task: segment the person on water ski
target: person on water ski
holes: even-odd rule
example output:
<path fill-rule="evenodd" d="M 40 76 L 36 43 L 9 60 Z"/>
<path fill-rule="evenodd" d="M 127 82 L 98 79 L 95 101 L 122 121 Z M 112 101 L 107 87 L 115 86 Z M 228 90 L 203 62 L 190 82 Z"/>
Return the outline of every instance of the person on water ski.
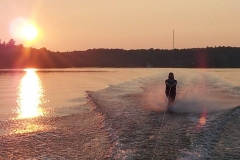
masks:
<path fill-rule="evenodd" d="M 171 72 L 170 72 L 168 77 L 169 78 L 165 80 L 166 88 L 165 93 L 168 98 L 168 100 L 170 103 L 174 102 L 176 95 L 176 90 L 177 80 L 174 79 L 174 74 Z"/>

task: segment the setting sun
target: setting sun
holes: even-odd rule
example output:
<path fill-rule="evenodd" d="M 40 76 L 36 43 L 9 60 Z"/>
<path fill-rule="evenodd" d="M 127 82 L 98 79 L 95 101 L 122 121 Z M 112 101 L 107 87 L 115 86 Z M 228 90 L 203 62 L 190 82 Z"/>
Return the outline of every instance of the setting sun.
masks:
<path fill-rule="evenodd" d="M 27 24 L 23 26 L 22 31 L 21 33 L 24 39 L 28 40 L 32 40 L 36 38 L 38 34 L 38 32 L 35 26 L 31 24 Z"/>
<path fill-rule="evenodd" d="M 34 40 L 39 36 L 39 32 L 37 26 L 33 21 L 23 18 L 20 17 L 15 19 L 11 22 L 10 29 L 12 35 L 14 39 L 23 40 L 25 40 L 25 42 L 29 42 L 28 43 Z"/>

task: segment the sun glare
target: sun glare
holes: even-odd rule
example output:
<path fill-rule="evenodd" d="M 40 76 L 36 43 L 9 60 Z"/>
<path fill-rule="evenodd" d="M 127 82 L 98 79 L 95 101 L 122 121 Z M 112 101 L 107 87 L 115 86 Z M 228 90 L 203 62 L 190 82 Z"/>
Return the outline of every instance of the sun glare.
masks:
<path fill-rule="evenodd" d="M 32 40 L 36 38 L 38 34 L 38 32 L 35 26 L 31 24 L 25 24 L 27 25 L 23 26 L 22 31 L 22 35 L 24 39 L 28 40 Z"/>
<path fill-rule="evenodd" d="M 10 25 L 10 30 L 13 37 L 18 39 L 22 39 L 27 41 L 30 42 L 34 40 L 38 37 L 39 31 L 38 33 L 38 28 L 36 26 L 32 21 L 22 18 L 17 18 L 13 20 Z"/>

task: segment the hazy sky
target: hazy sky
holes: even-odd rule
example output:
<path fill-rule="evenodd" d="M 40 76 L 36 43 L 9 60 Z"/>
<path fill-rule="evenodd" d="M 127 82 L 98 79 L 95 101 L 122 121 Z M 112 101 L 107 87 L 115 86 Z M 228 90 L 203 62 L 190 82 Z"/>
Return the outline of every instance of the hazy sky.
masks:
<path fill-rule="evenodd" d="M 48 49 L 54 51 L 63 51 L 84 50 L 94 48 L 111 48 L 134 49 L 147 49 L 151 48 L 168 49 L 173 49 L 173 29 L 175 32 L 175 49 L 188 48 L 214 46 L 240 46 L 240 0 L 145 0 L 58 0 L 0 0 L 0 40 L 8 42 L 12 37 L 16 42 L 16 44 L 21 44 L 38 48 L 46 47 Z M 13 34 L 12 28 L 16 29 L 18 25 L 13 22 L 20 18 L 31 22 L 38 28 L 39 36 L 30 43 L 23 40 Z"/>

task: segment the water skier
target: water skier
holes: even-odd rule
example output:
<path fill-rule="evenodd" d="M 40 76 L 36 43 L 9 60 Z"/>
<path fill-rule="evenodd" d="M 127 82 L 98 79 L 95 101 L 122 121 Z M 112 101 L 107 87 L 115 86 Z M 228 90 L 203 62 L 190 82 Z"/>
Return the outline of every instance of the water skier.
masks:
<path fill-rule="evenodd" d="M 168 98 L 168 103 L 173 103 L 175 99 L 176 95 L 176 90 L 177 80 L 174 79 L 174 75 L 171 71 L 168 76 L 168 79 L 165 80 L 166 88 L 165 93 Z"/>

